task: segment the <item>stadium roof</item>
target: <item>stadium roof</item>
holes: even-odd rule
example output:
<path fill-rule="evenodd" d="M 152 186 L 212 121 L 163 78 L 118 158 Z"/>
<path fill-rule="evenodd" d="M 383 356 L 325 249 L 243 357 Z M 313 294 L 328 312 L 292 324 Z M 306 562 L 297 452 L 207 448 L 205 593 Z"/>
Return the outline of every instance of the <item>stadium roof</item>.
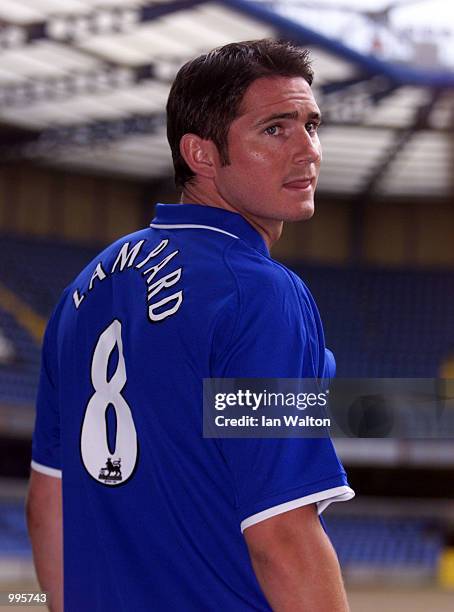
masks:
<path fill-rule="evenodd" d="M 311 48 L 316 76 L 314 88 L 324 115 L 321 137 L 325 153 L 319 191 L 362 198 L 371 194 L 445 196 L 453 194 L 454 72 L 447 69 L 434 70 L 384 61 L 380 56 L 363 53 L 301 23 L 271 9 L 268 3 L 243 0 L 171 0 L 151 2 L 131 0 L 1 0 L 0 9 L 0 134 L 3 138 L 0 154 L 5 160 L 26 157 L 55 166 L 148 179 L 172 174 L 170 154 L 165 136 L 164 108 L 170 84 L 178 68 L 189 58 L 226 42 L 272 36 L 291 39 Z"/>

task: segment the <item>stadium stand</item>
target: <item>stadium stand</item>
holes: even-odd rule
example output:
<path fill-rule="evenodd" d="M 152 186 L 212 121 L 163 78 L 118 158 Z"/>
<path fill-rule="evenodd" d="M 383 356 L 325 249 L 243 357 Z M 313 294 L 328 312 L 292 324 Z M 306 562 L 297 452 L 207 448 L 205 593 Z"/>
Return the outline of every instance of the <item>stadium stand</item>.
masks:
<path fill-rule="evenodd" d="M 31 588 L 35 588 L 35 576 L 32 561 L 31 546 L 28 537 L 24 513 L 24 502 L 7 496 L 0 500 L 0 588 L 4 590 L 18 583 Z M 7 488 L 2 480 L 0 487 L 3 493 Z"/>
<path fill-rule="evenodd" d="M 34 309 L 40 315 L 47 318 L 54 306 L 61 292 L 64 288 L 95 255 L 100 249 L 72 245 L 67 243 L 28 239 L 9 236 L 2 236 L 0 243 L 0 257 L 2 261 L 2 269 L 0 275 L 0 281 Z"/>
<path fill-rule="evenodd" d="M 390 580 L 395 573 L 401 580 L 403 575 L 409 580 L 429 581 L 434 579 L 444 546 L 444 535 L 442 525 L 434 520 L 404 516 L 398 517 L 388 517 L 372 516 L 365 517 L 337 516 L 330 515 L 325 521 L 328 533 L 337 551 L 345 575 L 352 581 L 374 580 L 378 578 Z M 30 559 L 31 551 L 26 528 L 23 503 L 5 501 L 0 503 L 0 568 L 2 559 L 25 564 Z"/>
<path fill-rule="evenodd" d="M 429 519 L 406 517 L 382 517 L 378 516 L 358 517 L 348 517 L 330 516 L 326 521 L 328 532 L 337 551 L 343 569 L 351 577 L 362 575 L 367 578 L 373 573 L 383 576 L 398 572 L 401 577 L 403 570 L 409 578 L 412 572 L 414 577 L 431 579 L 435 576 L 444 544 L 443 531 L 439 523 Z M 364 573 L 365 567 L 369 570 L 368 574 Z"/>
<path fill-rule="evenodd" d="M 46 321 L 62 290 L 80 270 L 95 255 L 96 249 L 51 242 L 15 238 L 8 236 L 3 236 L 0 242 L 0 256 L 3 264 L 0 274 L 0 327 L 4 335 L 13 345 L 16 357 L 12 363 L 0 364 L 0 401 L 7 404 L 20 405 L 32 405 L 35 399 L 39 372 L 40 354 L 40 339 Z M 58 261 L 61 266 L 54 265 Z"/>
<path fill-rule="evenodd" d="M 23 504 L 8 502 L 3 502 L 0 506 L 0 556 L 29 556 L 31 551 L 26 528 Z"/>
<path fill-rule="evenodd" d="M 14 360 L 0 364 L 0 401 L 7 404 L 20 405 L 32 404 L 35 398 L 38 379 L 40 356 L 39 346 L 26 329 L 17 322 L 12 315 L 0 307 L 0 327 L 4 335 L 14 348 Z"/>
<path fill-rule="evenodd" d="M 338 377 L 436 377 L 444 356 L 454 342 L 454 321 L 452 317 L 454 301 L 454 273 L 449 270 L 416 270 L 360 268 L 324 268 L 299 264 L 292 267 L 305 280 L 315 297 L 323 317 L 327 343 L 335 352 L 338 368 L 337 373 Z"/>

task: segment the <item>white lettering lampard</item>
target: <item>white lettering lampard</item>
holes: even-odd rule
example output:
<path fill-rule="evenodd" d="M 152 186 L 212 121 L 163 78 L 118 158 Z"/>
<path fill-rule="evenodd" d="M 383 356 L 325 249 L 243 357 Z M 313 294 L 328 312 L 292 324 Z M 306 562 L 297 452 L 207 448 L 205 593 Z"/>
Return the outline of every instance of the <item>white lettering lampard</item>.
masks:
<path fill-rule="evenodd" d="M 163 269 L 167 272 L 167 265 L 178 255 L 179 251 L 175 250 L 157 263 L 140 272 L 145 279 L 147 286 L 148 319 L 152 322 L 159 322 L 176 313 L 179 309 L 183 301 L 183 290 L 181 289 L 170 295 L 161 296 L 162 291 L 177 284 L 180 280 L 182 275 L 182 267 L 177 268 L 154 280 Z M 134 267 L 135 270 L 140 270 L 165 250 L 169 243 L 169 239 L 164 239 L 147 254 L 145 258 L 134 266 L 136 260 L 146 240 L 140 240 L 131 247 L 129 242 L 124 243 L 120 248 L 110 270 L 106 270 L 101 261 L 97 263 L 90 279 L 86 293 L 81 292 L 77 288 L 72 295 L 76 310 L 80 307 L 86 296 L 100 283 L 115 272 L 122 272 L 126 269 Z"/>

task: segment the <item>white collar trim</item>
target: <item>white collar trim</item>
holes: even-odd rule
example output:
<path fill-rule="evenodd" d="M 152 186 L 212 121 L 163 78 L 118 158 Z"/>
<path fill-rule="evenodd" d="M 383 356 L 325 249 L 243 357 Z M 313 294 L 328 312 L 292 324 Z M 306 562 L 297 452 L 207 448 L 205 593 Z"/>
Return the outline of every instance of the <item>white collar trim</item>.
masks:
<path fill-rule="evenodd" d="M 164 224 L 150 223 L 150 227 L 160 229 L 204 229 L 224 234 L 239 240 L 239 236 L 233 234 L 222 229 L 210 226 L 193 224 Z"/>

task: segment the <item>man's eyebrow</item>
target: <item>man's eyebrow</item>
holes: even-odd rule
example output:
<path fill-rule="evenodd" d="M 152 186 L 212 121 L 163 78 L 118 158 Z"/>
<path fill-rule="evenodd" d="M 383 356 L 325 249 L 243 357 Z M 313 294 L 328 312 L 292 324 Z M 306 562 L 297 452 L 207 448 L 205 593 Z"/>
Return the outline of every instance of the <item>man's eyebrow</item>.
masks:
<path fill-rule="evenodd" d="M 294 111 L 292 112 L 276 113 L 266 117 L 260 120 L 255 123 L 255 127 L 259 127 L 272 121 L 287 119 L 294 120 L 298 119 L 299 115 L 299 111 Z M 321 113 L 314 111 L 308 114 L 307 120 L 311 121 L 315 120 L 319 122 L 321 121 Z"/>

